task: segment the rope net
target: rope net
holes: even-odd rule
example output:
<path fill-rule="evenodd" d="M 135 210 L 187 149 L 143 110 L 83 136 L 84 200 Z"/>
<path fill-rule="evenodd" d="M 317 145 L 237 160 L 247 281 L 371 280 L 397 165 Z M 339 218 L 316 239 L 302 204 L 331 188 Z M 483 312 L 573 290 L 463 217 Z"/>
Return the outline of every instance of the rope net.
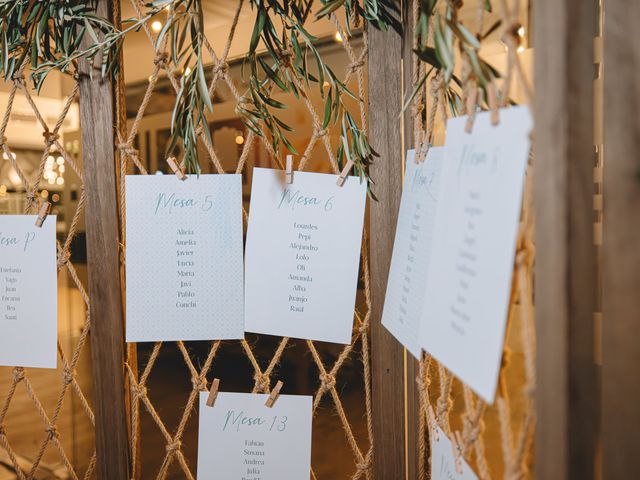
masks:
<path fill-rule="evenodd" d="M 359 290 L 351 345 L 330 347 L 311 341 L 294 342 L 288 338 L 279 338 L 274 352 L 267 352 L 251 334 L 243 341 L 212 341 L 203 360 L 199 364 L 193 354 L 191 345 L 185 342 L 156 343 L 146 358 L 138 360 L 135 345 L 129 345 L 126 366 L 127 377 L 130 387 L 132 457 L 134 461 L 132 478 L 195 478 L 194 465 L 188 461 L 186 450 L 193 453 L 196 445 L 186 443 L 186 432 L 191 418 L 196 411 L 199 392 L 206 391 L 212 380 L 216 362 L 224 351 L 236 351 L 239 344 L 243 359 L 235 362 L 235 367 L 251 380 L 253 393 L 268 393 L 278 379 L 279 369 L 288 352 L 304 348 L 311 359 L 317 374 L 313 405 L 315 431 L 321 405 L 331 405 L 346 440 L 343 454 L 352 458 L 353 464 L 349 478 L 371 478 L 372 442 L 371 390 L 369 366 L 370 280 L 367 257 L 367 239 L 363 240 L 360 277 L 363 288 Z M 145 22 L 144 33 L 155 53 L 154 65 L 139 108 L 129 126 L 123 120 L 125 107 L 122 87 L 118 104 L 120 123 L 119 128 L 120 184 L 122 239 L 125 239 L 125 176 L 127 172 L 149 174 L 135 146 L 145 114 L 161 78 L 167 78 L 175 95 L 180 89 L 180 74 L 167 64 L 167 41 L 156 46 L 156 36 Z M 159 369 L 161 350 L 172 349 L 175 344 L 182 358 L 191 386 L 180 411 L 161 412 L 148 387 L 154 371 Z M 227 28 L 229 33 L 223 45 L 213 45 L 205 36 L 204 43 L 208 57 L 209 94 L 213 100 L 222 88 L 228 89 L 236 105 L 242 102 L 242 94 L 230 73 L 229 54 L 241 14 L 250 7 L 241 0 L 236 4 L 233 20 Z M 313 129 L 296 169 L 301 170 L 307 168 L 316 148 L 321 148 L 333 173 L 340 173 L 340 166 L 335 154 L 340 125 L 323 127 L 322 114 L 307 95 L 301 95 L 301 101 L 312 121 Z M 364 68 L 367 55 L 367 35 L 362 31 L 362 47 L 357 47 L 339 19 L 333 14 L 331 20 L 342 39 L 341 43 L 350 62 L 342 83 L 355 86 L 361 128 L 366 129 L 365 88 Z M 242 173 L 250 168 L 252 150 L 264 148 L 275 165 L 284 169 L 283 157 L 275 152 L 267 134 L 261 137 L 247 130 L 234 173 Z M 364 405 L 347 405 L 340 393 L 346 386 L 342 373 L 357 370 L 364 386 Z M 204 151 L 199 163 L 219 174 L 224 174 L 223 160 L 204 132 L 199 130 L 198 135 Z M 140 459 L 143 448 L 153 448 L 163 459 L 157 471 L 152 472 Z M 141 426 L 146 414 L 161 436 L 163 445 L 149 445 L 150 433 Z M 143 18 L 143 4 L 138 0 L 129 0 L 137 18 Z M 221 391 L 232 380 L 225 371 L 219 371 Z M 364 431 L 358 434 L 352 425 L 355 417 L 361 423 L 364 416 Z M 312 479 L 320 478 L 317 466 L 312 464 Z M 306 92 L 307 87 L 295 79 L 299 91 Z M 247 212 L 245 207 L 243 214 L 246 230 Z"/>
<path fill-rule="evenodd" d="M 493 405 L 488 405 L 428 354 L 422 354 L 417 382 L 419 393 L 420 416 L 418 420 L 419 436 L 419 479 L 429 478 L 429 432 L 436 423 L 452 439 L 459 432 L 461 454 L 482 480 L 498 478 L 520 480 L 532 477 L 534 424 L 535 364 L 535 329 L 533 308 L 532 271 L 535 251 L 533 243 L 533 218 L 531 193 L 533 170 L 530 160 L 526 175 L 520 226 L 518 236 L 503 357 L 496 400 Z M 465 114 L 469 115 L 468 130 L 472 128 L 477 108 L 483 107 L 491 110 L 494 123 L 499 121 L 498 107 L 508 106 L 513 90 L 512 84 L 515 79 L 526 104 L 532 107 L 532 92 L 525 75 L 519 52 L 521 1 L 493 1 L 499 12 L 507 60 L 506 69 L 501 80 L 486 85 L 484 100 L 479 93 L 478 81 L 471 68 L 469 54 L 461 54 L 461 87 L 458 91 Z M 418 90 L 412 102 L 414 136 L 418 158 L 423 158 L 428 148 L 443 136 L 447 118 L 451 114 L 442 72 L 430 70 L 430 66 L 420 63 L 414 55 L 413 70 L 413 84 Z M 480 39 L 485 25 L 485 0 L 475 0 L 477 14 L 474 25 L 466 26 Z M 456 16 L 463 3 L 449 0 L 440 6 L 450 7 Z M 412 6 L 414 23 L 419 19 L 419 0 L 413 0 Z M 421 74 L 427 75 L 427 81 L 420 85 Z M 434 46 L 434 38 L 430 36 L 429 45 Z M 432 24 L 429 32 L 435 31 Z M 414 48 L 418 46 L 415 37 Z"/>
<path fill-rule="evenodd" d="M 37 96 L 25 78 L 24 63 L 8 85 L 7 105 L 0 127 L 0 147 L 2 154 L 19 179 L 16 196 L 24 214 L 36 214 L 45 200 L 50 194 L 46 189 L 47 166 L 54 154 L 63 160 L 63 165 L 70 167 L 65 174 L 66 180 L 79 186 L 79 198 L 72 211 L 65 238 L 57 238 L 57 265 L 59 284 L 77 289 L 83 309 L 77 314 L 83 319 L 78 335 L 61 336 L 58 342 L 58 369 L 54 371 L 34 369 L 0 367 L 0 464 L 12 470 L 19 479 L 48 478 L 91 478 L 95 469 L 94 416 L 90 402 L 91 376 L 85 372 L 90 362 L 86 346 L 90 330 L 89 297 L 79 274 L 71 259 L 71 249 L 83 219 L 85 195 L 77 148 L 62 140 L 62 130 L 77 99 L 79 87 L 75 74 L 69 78 L 72 84 L 70 92 L 61 103 L 60 111 L 52 118 L 50 112 L 43 112 Z M 16 156 L 11 149 L 12 139 L 6 136 L 9 130 L 16 131 L 25 116 L 25 109 L 34 116 L 43 136 L 43 144 L 40 158 L 35 171 L 25 155 Z M 85 431 L 82 448 L 77 448 L 76 426 Z M 9 129 L 10 122 L 17 122 L 15 129 Z M 80 369 L 83 374 L 80 380 L 77 374 Z M 54 205 L 54 213 L 64 213 L 58 210 Z M 75 317 L 75 310 L 68 312 Z"/>

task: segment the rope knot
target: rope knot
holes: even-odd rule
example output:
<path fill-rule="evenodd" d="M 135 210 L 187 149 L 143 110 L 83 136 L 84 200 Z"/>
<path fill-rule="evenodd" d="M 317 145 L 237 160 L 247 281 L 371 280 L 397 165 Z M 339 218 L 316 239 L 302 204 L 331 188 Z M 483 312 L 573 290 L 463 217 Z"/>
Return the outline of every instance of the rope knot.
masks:
<path fill-rule="evenodd" d="M 122 152 L 131 157 L 139 157 L 139 150 L 132 147 L 130 143 L 117 143 L 117 148 Z"/>
<path fill-rule="evenodd" d="M 49 439 L 50 440 L 51 440 L 58 437 L 59 435 L 57 428 L 55 425 L 47 425 L 49 426 L 45 427 L 45 432 L 46 432 Z"/>
<path fill-rule="evenodd" d="M 13 376 L 13 382 L 17 384 L 23 380 L 24 380 L 25 376 L 24 368 L 22 367 L 15 367 L 12 372 Z"/>
<path fill-rule="evenodd" d="M 70 257 L 70 252 L 68 251 L 59 251 L 58 253 L 57 262 L 57 266 L 58 270 L 62 269 L 68 262 Z"/>
<path fill-rule="evenodd" d="M 270 378 L 266 375 L 261 373 L 257 373 L 254 375 L 254 379 L 256 383 L 256 388 L 260 391 L 264 392 L 268 391 L 270 383 Z"/>
<path fill-rule="evenodd" d="M 360 60 L 358 61 L 354 61 L 349 64 L 350 69 L 354 72 L 365 65 L 365 61 L 364 60 Z"/>
<path fill-rule="evenodd" d="M 170 455 L 174 455 L 177 451 L 181 449 L 181 442 L 178 440 L 174 441 L 174 442 L 167 444 L 166 448 L 166 452 Z"/>
<path fill-rule="evenodd" d="M 59 138 L 59 134 L 45 130 L 42 135 L 43 135 L 46 146 L 50 148 L 50 147 L 54 145 L 55 143 Z"/>
<path fill-rule="evenodd" d="M 510 22 L 505 25 L 502 37 L 501 38 L 502 42 L 506 44 L 508 47 L 512 48 L 520 46 L 521 42 L 520 31 L 522 27 L 522 24 L 515 20 L 511 20 Z"/>
<path fill-rule="evenodd" d="M 65 385 L 72 383 L 75 377 L 75 372 L 71 370 L 67 367 L 65 367 L 63 371 L 63 380 Z"/>
<path fill-rule="evenodd" d="M 191 380 L 194 390 L 201 391 L 207 391 L 207 388 L 206 379 L 199 377 L 192 377 Z"/>
<path fill-rule="evenodd" d="M 362 321 L 364 322 L 360 323 L 357 330 L 358 332 L 361 336 L 365 336 L 368 334 L 369 326 L 368 321 Z"/>
<path fill-rule="evenodd" d="M 23 84 L 25 79 L 24 72 L 21 70 L 17 71 L 11 77 L 14 82 L 19 84 Z"/>
<path fill-rule="evenodd" d="M 278 56 L 284 65 L 288 66 L 291 62 L 291 58 L 293 54 L 291 50 L 287 49 L 280 51 Z"/>
<path fill-rule="evenodd" d="M 146 396 L 147 394 L 147 388 L 143 385 L 137 384 L 135 384 L 131 386 L 131 391 L 134 398 L 135 399 L 140 399 Z"/>
<path fill-rule="evenodd" d="M 215 77 L 215 75 L 224 74 L 228 72 L 229 66 L 227 62 L 220 62 L 213 66 L 212 72 Z"/>
<path fill-rule="evenodd" d="M 327 391 L 335 387 L 336 381 L 335 376 L 331 374 L 327 373 L 328 374 L 323 374 L 320 376 L 321 384 L 321 388 L 325 391 Z"/>
<path fill-rule="evenodd" d="M 162 67 L 166 67 L 166 62 L 168 58 L 168 54 L 165 52 L 157 52 L 157 53 L 154 59 L 154 65 Z"/>

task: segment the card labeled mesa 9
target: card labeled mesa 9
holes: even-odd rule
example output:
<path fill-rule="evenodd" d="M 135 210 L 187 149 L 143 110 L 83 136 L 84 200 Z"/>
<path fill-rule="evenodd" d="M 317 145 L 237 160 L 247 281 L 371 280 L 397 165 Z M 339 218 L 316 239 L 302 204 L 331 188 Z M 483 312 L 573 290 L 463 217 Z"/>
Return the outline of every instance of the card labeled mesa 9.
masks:
<path fill-rule="evenodd" d="M 126 183 L 127 206 L 126 217 L 126 259 L 127 313 L 126 338 L 128 342 L 229 339 L 243 339 L 242 203 L 240 175 L 191 175 L 183 182 L 173 175 L 151 176 L 127 176 Z"/>
<path fill-rule="evenodd" d="M 254 168 L 245 258 L 245 304 L 246 330 L 251 332 L 346 344 L 351 342 L 366 197 L 367 183 L 356 177 L 348 177 L 342 188 L 336 185 L 336 175 L 295 171 L 292 184 L 286 184 L 284 171 Z"/>

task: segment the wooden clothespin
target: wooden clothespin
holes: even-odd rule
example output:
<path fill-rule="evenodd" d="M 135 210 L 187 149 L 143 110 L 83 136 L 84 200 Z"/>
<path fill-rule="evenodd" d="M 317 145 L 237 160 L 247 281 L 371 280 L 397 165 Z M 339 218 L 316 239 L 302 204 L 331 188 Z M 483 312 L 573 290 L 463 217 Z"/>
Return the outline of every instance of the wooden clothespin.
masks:
<path fill-rule="evenodd" d="M 467 121 L 465 125 L 465 133 L 469 134 L 472 133 L 474 123 L 476 115 L 478 94 L 478 87 L 474 84 L 467 98 L 467 113 L 468 111 Z"/>
<path fill-rule="evenodd" d="M 462 457 L 462 441 L 459 431 L 454 431 L 454 437 L 452 442 L 454 451 L 455 464 L 456 472 L 461 476 L 464 472 L 462 462 L 463 458 Z"/>
<path fill-rule="evenodd" d="M 433 407 L 429 405 L 428 409 L 431 425 L 432 426 L 431 431 L 436 441 L 439 441 L 438 425 Z"/>
<path fill-rule="evenodd" d="M 36 227 L 41 228 L 45 220 L 49 213 L 51 208 L 51 204 L 48 202 L 44 202 L 41 206 L 35 224 Z"/>
<path fill-rule="evenodd" d="M 499 118 L 499 108 L 497 100 L 497 96 L 495 83 L 493 81 L 487 85 L 486 90 L 488 98 L 488 103 L 491 113 L 491 124 L 494 126 L 498 125 L 500 121 Z"/>
<path fill-rule="evenodd" d="M 348 159 L 338 178 L 336 184 L 340 187 L 342 187 L 346 181 L 347 178 L 354 164 L 354 162 Z"/>
<path fill-rule="evenodd" d="M 285 180 L 287 184 L 292 184 L 293 182 L 293 156 L 291 155 L 287 155 L 286 158 Z"/>
<path fill-rule="evenodd" d="M 170 157 L 166 159 L 169 166 L 174 173 L 179 179 L 183 181 L 187 179 L 187 176 L 176 160 L 176 158 L 174 157 Z"/>
<path fill-rule="evenodd" d="M 266 407 L 272 408 L 279 396 L 283 383 L 282 381 L 278 381 L 273 389 L 272 389 L 270 394 L 265 403 Z"/>
<path fill-rule="evenodd" d="M 206 403 L 207 407 L 213 407 L 215 403 L 218 393 L 220 381 L 218 378 L 215 378 L 212 383 Z"/>

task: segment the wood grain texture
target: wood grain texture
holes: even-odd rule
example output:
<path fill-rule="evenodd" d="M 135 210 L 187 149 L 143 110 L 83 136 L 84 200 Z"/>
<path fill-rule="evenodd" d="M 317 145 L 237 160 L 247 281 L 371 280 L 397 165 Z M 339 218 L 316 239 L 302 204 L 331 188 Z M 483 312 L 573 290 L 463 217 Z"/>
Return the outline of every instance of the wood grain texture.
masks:
<path fill-rule="evenodd" d="M 91 326 L 91 350 L 92 354 L 96 428 L 97 474 L 100 480 L 125 479 L 130 476 L 129 452 L 124 389 L 124 323 L 120 276 L 119 243 L 116 186 L 116 173 L 114 149 L 114 90 L 111 81 L 102 80 L 99 71 L 94 71 L 93 78 L 89 77 L 89 66 L 86 61 L 80 63 L 80 114 L 82 130 L 82 145 L 84 165 L 84 185 L 86 193 L 86 224 Z M 112 19 L 112 0 L 96 0 L 95 5 L 97 15 Z"/>
<path fill-rule="evenodd" d="M 405 384 L 404 349 L 381 324 L 382 314 L 402 187 L 402 140 L 399 116 L 400 116 L 403 87 L 401 75 L 402 42 L 399 36 L 391 32 L 383 32 L 370 28 L 369 39 L 368 81 L 369 89 L 369 133 L 373 148 L 380 154 L 371 168 L 371 175 L 375 183 L 372 187 L 379 200 L 370 202 L 370 259 L 372 294 L 371 339 L 372 363 L 372 396 L 374 416 L 374 478 L 399 480 L 406 477 L 405 448 Z"/>
<path fill-rule="evenodd" d="M 595 366 L 593 362 L 593 314 L 596 309 L 597 270 L 595 249 L 593 243 L 593 131 L 593 40 L 595 29 L 595 2 L 582 0 L 536 0 L 534 4 L 535 78 L 535 171 L 536 251 L 535 290 L 537 345 L 537 384 L 536 479 L 589 479 L 594 477 L 594 460 L 598 405 L 598 394 Z"/>
<path fill-rule="evenodd" d="M 640 3 L 621 0 L 608 0 L 605 6 L 604 103 L 604 192 L 603 295 L 603 479 L 608 480 L 636 477 L 640 469 L 640 383 L 638 370 L 640 365 L 640 125 L 638 110 L 640 103 Z"/>

